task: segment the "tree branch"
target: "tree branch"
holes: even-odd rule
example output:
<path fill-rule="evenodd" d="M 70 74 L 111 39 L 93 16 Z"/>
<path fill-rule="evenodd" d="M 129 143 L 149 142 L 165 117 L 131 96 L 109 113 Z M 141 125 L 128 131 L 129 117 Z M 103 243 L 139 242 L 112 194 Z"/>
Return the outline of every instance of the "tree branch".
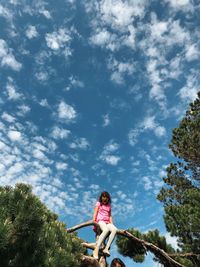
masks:
<path fill-rule="evenodd" d="M 178 267 L 185 267 L 185 266 L 179 263 L 170 257 L 170 255 L 168 254 L 163 250 L 151 243 L 144 240 L 138 238 L 133 235 L 129 232 L 125 230 L 117 230 L 117 234 L 120 235 L 124 236 L 133 240 L 143 246 L 145 250 L 148 250 L 152 252 L 155 256 L 161 260 L 162 261 L 160 262 L 172 264 L 169 266 Z M 98 224 L 92 220 L 89 220 L 89 221 L 79 224 L 71 228 L 66 229 L 67 233 L 70 233 L 75 231 L 81 228 L 89 226 L 94 225 L 98 227 Z M 83 243 L 84 246 L 93 249 L 94 247 L 95 246 L 85 243 Z"/>
<path fill-rule="evenodd" d="M 85 227 L 89 226 L 94 225 L 98 227 L 99 227 L 98 223 L 94 222 L 93 220 L 89 220 L 89 221 L 79 224 L 71 228 L 66 229 L 67 232 L 70 233 L 82 228 Z"/>
<path fill-rule="evenodd" d="M 171 257 L 184 257 L 188 258 L 193 257 L 199 257 L 200 255 L 200 254 L 188 253 L 175 253 L 171 254 L 167 254 Z"/>
<path fill-rule="evenodd" d="M 129 232 L 125 230 L 119 230 L 118 229 L 117 234 L 122 235 L 131 239 L 132 239 L 140 244 L 145 248 L 150 251 L 164 263 L 167 262 L 171 264 L 171 266 L 178 267 L 185 267 L 185 266 L 179 263 L 173 259 L 163 250 L 151 243 L 144 240 L 138 238 L 133 235 Z"/>

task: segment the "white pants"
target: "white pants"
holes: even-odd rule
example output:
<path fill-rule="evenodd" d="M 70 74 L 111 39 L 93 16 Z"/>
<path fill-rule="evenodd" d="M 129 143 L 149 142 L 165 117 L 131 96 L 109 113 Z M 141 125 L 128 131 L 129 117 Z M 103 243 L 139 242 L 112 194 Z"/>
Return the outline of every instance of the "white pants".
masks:
<path fill-rule="evenodd" d="M 97 245 L 98 248 L 100 248 L 100 246 L 107 236 L 109 232 L 110 232 L 107 244 L 106 245 L 106 249 L 109 249 L 115 237 L 117 230 L 117 228 L 112 224 L 111 223 L 107 224 L 103 221 L 99 221 L 98 223 L 102 231 L 101 235 L 100 235 L 96 245 Z"/>

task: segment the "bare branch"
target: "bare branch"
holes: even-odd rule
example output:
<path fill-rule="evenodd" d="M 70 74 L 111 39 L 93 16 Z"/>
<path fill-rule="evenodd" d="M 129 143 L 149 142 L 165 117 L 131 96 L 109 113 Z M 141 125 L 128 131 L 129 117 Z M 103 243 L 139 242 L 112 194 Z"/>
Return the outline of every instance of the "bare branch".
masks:
<path fill-rule="evenodd" d="M 153 244 L 146 241 L 138 238 L 133 235 L 129 232 L 125 230 L 117 230 L 117 234 L 120 235 L 124 236 L 133 240 L 143 246 L 144 249 L 147 250 L 151 251 L 152 253 L 164 263 L 169 263 L 171 266 L 176 267 L 186 267 L 176 261 L 168 254 L 163 250 Z M 66 229 L 67 232 L 70 233 L 75 231 L 81 228 L 86 227 L 92 225 L 94 225 L 98 227 L 98 224 L 92 220 L 90 220 L 86 222 L 75 226 L 71 228 Z M 83 244 L 84 246 L 89 248 L 94 249 L 94 246 L 90 244 L 84 243 Z"/>
<path fill-rule="evenodd" d="M 94 250 L 95 248 L 95 243 L 84 243 L 86 242 L 82 243 L 82 245 L 86 248 L 88 248 Z"/>
<path fill-rule="evenodd" d="M 169 254 L 170 257 L 184 257 L 188 258 L 193 257 L 200 257 L 200 254 L 188 253 L 172 253 L 174 254 Z"/>
<path fill-rule="evenodd" d="M 91 225 L 95 225 L 98 226 L 98 224 L 92 220 L 90 220 L 81 224 L 79 224 L 71 228 L 66 229 L 67 232 L 70 233 L 75 231 L 81 228 L 86 227 Z"/>

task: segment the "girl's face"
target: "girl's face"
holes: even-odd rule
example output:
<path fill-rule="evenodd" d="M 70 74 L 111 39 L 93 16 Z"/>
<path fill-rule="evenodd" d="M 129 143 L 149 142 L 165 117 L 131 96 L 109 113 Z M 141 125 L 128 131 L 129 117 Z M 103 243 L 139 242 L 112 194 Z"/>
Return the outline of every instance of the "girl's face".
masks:
<path fill-rule="evenodd" d="M 115 263 L 115 267 L 122 267 L 120 263 Z"/>
<path fill-rule="evenodd" d="M 104 204 L 108 204 L 109 199 L 108 198 L 106 195 L 103 195 L 101 199 L 102 199 L 102 203 Z"/>

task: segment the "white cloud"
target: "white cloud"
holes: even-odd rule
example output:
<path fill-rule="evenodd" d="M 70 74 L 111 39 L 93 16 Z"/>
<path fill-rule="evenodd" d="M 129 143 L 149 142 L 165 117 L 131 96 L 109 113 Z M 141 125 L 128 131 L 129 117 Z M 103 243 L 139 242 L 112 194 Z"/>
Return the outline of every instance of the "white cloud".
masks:
<path fill-rule="evenodd" d="M 151 34 L 153 38 L 160 39 L 164 38 L 164 33 L 165 35 L 168 31 L 168 28 L 169 26 L 167 22 L 159 21 L 156 20 L 151 26 Z"/>
<path fill-rule="evenodd" d="M 45 9 L 41 9 L 43 10 L 39 10 L 39 13 L 43 15 L 48 19 L 51 19 L 51 15 L 49 11 Z"/>
<path fill-rule="evenodd" d="M 161 137 L 165 135 L 166 133 L 166 131 L 164 127 L 159 125 L 156 121 L 155 123 L 155 116 L 148 116 L 146 117 L 145 117 L 143 122 L 142 122 L 140 126 L 141 126 L 141 130 L 143 131 L 148 130 L 153 130 L 155 134 L 157 137 Z"/>
<path fill-rule="evenodd" d="M 69 47 L 71 39 L 71 35 L 69 31 L 65 29 L 61 28 L 59 30 L 52 33 L 47 33 L 45 37 L 46 41 L 48 47 L 54 51 L 57 51 L 61 49 L 65 52 L 64 53 L 66 56 L 71 54 L 71 51 Z"/>
<path fill-rule="evenodd" d="M 106 162 L 107 164 L 115 166 L 119 164 L 117 163 L 122 159 L 119 157 L 120 156 L 113 154 L 117 152 L 119 148 L 119 144 L 115 142 L 112 140 L 107 144 L 105 145 L 102 153 L 100 157 L 100 159 Z"/>
<path fill-rule="evenodd" d="M 70 133 L 70 131 L 66 129 L 61 128 L 57 126 L 54 126 L 50 135 L 55 139 L 61 139 L 68 138 L 68 137 Z"/>
<path fill-rule="evenodd" d="M 142 179 L 143 185 L 145 190 L 148 191 L 152 189 L 153 188 L 153 184 L 151 180 L 148 176 L 146 176 L 142 177 Z"/>
<path fill-rule="evenodd" d="M 20 132 L 15 130 L 9 130 L 8 133 L 8 137 L 9 137 L 11 141 L 20 141 L 22 137 Z"/>
<path fill-rule="evenodd" d="M 161 126 L 156 126 L 154 130 L 155 134 L 157 137 L 161 137 L 166 135 L 166 131 L 165 127 Z"/>
<path fill-rule="evenodd" d="M 150 98 L 156 101 L 165 115 L 168 114 L 166 90 L 170 85 L 169 83 L 170 79 L 179 79 L 179 77 L 183 72 L 184 61 L 185 59 L 182 55 L 184 52 L 186 55 L 188 50 L 191 45 L 191 35 L 187 27 L 183 26 L 179 20 L 173 20 L 170 18 L 166 20 L 159 20 L 153 11 L 151 14 L 151 20 L 150 24 L 144 25 L 141 27 L 141 31 L 144 31 L 146 38 L 142 40 L 139 44 L 142 50 L 147 56 L 146 66 L 149 83 L 151 87 L 149 94 Z M 173 51 L 174 47 L 179 48 L 179 52 L 170 61 L 168 55 Z M 191 49 L 191 58 L 196 56 L 196 50 Z M 188 61 L 190 54 L 188 51 Z"/>
<path fill-rule="evenodd" d="M 101 126 L 105 127 L 109 125 L 110 123 L 110 119 L 108 114 L 107 114 L 103 116 L 103 125 Z"/>
<path fill-rule="evenodd" d="M 188 61 L 190 61 L 198 59 L 200 55 L 200 52 L 195 44 L 190 44 L 192 45 L 187 45 L 186 48 L 186 52 L 185 56 Z"/>
<path fill-rule="evenodd" d="M 1 115 L 2 119 L 3 119 L 8 122 L 13 123 L 15 120 L 15 118 L 11 115 L 6 112 L 3 112 L 2 117 Z"/>
<path fill-rule="evenodd" d="M 39 103 L 42 107 L 49 107 L 49 105 L 47 99 L 45 98 L 46 99 L 42 99 Z"/>
<path fill-rule="evenodd" d="M 60 153 L 56 154 L 56 144 L 50 139 L 39 136 L 27 136 L 26 131 L 25 124 L 21 124 L 15 120 L 15 124 L 18 128 L 23 130 L 23 139 L 21 132 L 14 130 L 9 130 L 9 128 L 1 122 L 0 133 L 1 138 L 0 145 L 0 186 L 9 185 L 14 185 L 20 182 L 31 184 L 33 186 L 33 190 L 47 206 L 55 212 L 60 213 L 64 212 L 69 215 L 74 215 L 74 210 L 79 209 L 81 205 L 74 205 L 74 201 L 78 195 L 77 188 L 73 183 L 71 184 L 67 183 L 67 187 L 62 181 L 60 175 L 63 175 L 63 171 L 68 171 L 68 163 L 63 162 L 64 158 Z M 19 141 L 21 142 L 9 142 L 11 141 Z M 77 171 L 75 175 L 80 175 Z M 69 206 L 69 199 L 71 204 Z M 55 160 L 52 160 L 53 156 Z"/>
<path fill-rule="evenodd" d="M 57 162 L 56 164 L 56 168 L 59 170 L 67 170 L 68 166 L 68 164 L 63 162 Z"/>
<path fill-rule="evenodd" d="M 0 16 L 1 16 L 9 20 L 12 19 L 13 15 L 10 11 L 10 10 L 5 7 L 1 5 L 0 6 Z"/>
<path fill-rule="evenodd" d="M 132 3 L 133 2 L 118 0 L 102 0 L 104 1 L 100 1 L 100 6 L 99 4 L 100 10 L 100 15 L 102 22 L 103 22 L 109 25 L 115 29 L 122 30 L 123 30 L 129 25 L 131 25 L 134 20 L 134 18 L 138 16 L 141 17 L 145 14 L 144 13 L 145 1 L 139 1 L 137 0 Z"/>
<path fill-rule="evenodd" d="M 146 131 L 150 131 L 149 130 L 153 131 L 156 136 L 160 138 L 166 135 L 166 130 L 164 126 L 159 125 L 159 123 L 155 121 L 155 116 L 146 116 L 142 122 L 138 124 L 136 128 L 130 130 L 128 134 L 129 145 L 134 146 L 138 141 L 139 135 Z"/>
<path fill-rule="evenodd" d="M 122 62 L 115 60 L 117 59 L 111 58 L 108 61 L 108 69 L 110 69 L 112 71 L 111 76 L 111 80 L 116 83 L 119 84 L 123 84 L 124 82 L 124 76 L 127 75 L 132 75 L 135 69 L 134 68 L 134 64 L 131 62 Z"/>
<path fill-rule="evenodd" d="M 108 44 L 111 37 L 111 34 L 105 29 L 98 29 L 100 30 L 96 32 L 98 33 L 94 33 L 96 34 L 92 36 L 91 39 L 90 39 L 93 44 L 101 46 L 103 45 L 104 46 L 107 42 Z"/>
<path fill-rule="evenodd" d="M 29 25 L 25 33 L 27 34 L 25 35 L 29 38 L 27 39 L 31 39 L 34 38 L 38 36 L 38 33 L 35 26 Z"/>
<path fill-rule="evenodd" d="M 83 82 L 76 77 L 74 76 L 70 76 L 69 79 L 69 83 L 64 89 L 64 91 L 68 91 L 72 89 L 73 88 L 84 88 L 84 86 L 85 86 Z"/>
<path fill-rule="evenodd" d="M 22 67 L 22 64 L 17 61 L 12 53 L 11 49 L 9 49 L 5 41 L 6 40 L 0 39 L 0 61 L 2 66 L 4 66 L 9 67 L 15 71 L 20 71 Z"/>
<path fill-rule="evenodd" d="M 128 137 L 129 143 L 132 147 L 133 146 L 138 142 L 138 138 L 141 130 L 139 129 L 131 129 L 128 134 Z"/>
<path fill-rule="evenodd" d="M 40 160 L 45 160 L 46 156 L 45 155 L 42 151 L 38 149 L 34 149 L 33 152 L 33 157 L 34 157 Z"/>
<path fill-rule="evenodd" d="M 197 82 L 197 74 L 194 73 L 194 74 L 189 75 L 187 78 L 186 85 L 180 89 L 178 94 L 179 96 L 183 101 L 190 102 L 194 101 L 197 97 L 197 94 L 200 90 L 200 88 Z"/>
<path fill-rule="evenodd" d="M 90 144 L 89 146 L 89 143 L 86 138 L 77 138 L 76 140 L 69 145 L 69 147 L 73 149 L 77 149 L 77 148 L 85 150 L 89 148 Z"/>
<path fill-rule="evenodd" d="M 18 110 L 17 115 L 22 116 L 26 115 L 29 111 L 30 113 L 31 108 L 27 105 L 23 104 L 19 106 L 18 107 L 19 112 Z"/>
<path fill-rule="evenodd" d="M 4 144 L 1 140 L 0 143 L 0 150 L 4 149 L 6 147 L 5 142 Z"/>
<path fill-rule="evenodd" d="M 39 71 L 35 73 L 35 77 L 38 78 L 36 79 L 42 82 L 44 82 L 48 80 L 49 76 L 47 72 L 45 71 Z"/>
<path fill-rule="evenodd" d="M 142 121 L 142 125 L 146 131 L 147 128 L 148 129 L 152 130 L 153 129 L 156 127 L 155 120 L 155 116 L 147 116 L 146 118 L 145 116 L 143 123 Z"/>
<path fill-rule="evenodd" d="M 190 9 L 192 8 L 191 1 L 189 0 L 164 0 L 169 3 L 173 8 L 178 9 L 184 10 L 184 8 L 189 8 Z M 187 10 L 189 9 L 185 9 Z"/>
<path fill-rule="evenodd" d="M 16 162 L 18 163 L 14 163 L 14 165 L 12 165 L 9 169 L 8 167 L 7 174 L 8 175 L 17 175 L 21 172 L 23 171 L 23 165 L 24 164 L 20 163 Z"/>
<path fill-rule="evenodd" d="M 100 29 L 96 29 L 95 34 L 91 36 L 90 40 L 91 44 L 99 46 L 103 48 L 106 48 L 111 51 L 114 51 L 119 48 L 119 43 L 117 37 L 117 35 L 113 33 L 111 33 L 105 29 L 104 28 L 102 29 L 98 28 Z"/>
<path fill-rule="evenodd" d="M 13 83 L 13 81 L 10 77 L 6 86 L 7 93 L 8 95 L 8 99 L 11 100 L 15 100 L 22 99 L 23 95 L 22 97 L 22 94 L 18 93 Z"/>
<path fill-rule="evenodd" d="M 87 3 L 85 4 L 87 12 L 91 13 L 96 14 L 95 19 L 93 19 L 91 23 L 93 29 L 93 33 L 90 39 L 91 44 L 95 45 L 100 46 L 109 50 L 114 51 L 119 49 L 123 46 L 127 46 L 134 50 L 135 46 L 135 39 L 136 31 L 133 25 L 134 20 L 139 17 L 142 18 L 145 13 L 145 6 L 149 3 L 145 0 L 137 0 L 133 2 L 128 1 L 116 0 L 101 0 L 97 5 Z"/>
<path fill-rule="evenodd" d="M 74 120 L 76 118 L 77 114 L 74 108 L 68 104 L 63 101 L 61 101 L 58 107 L 58 117 L 63 120 L 70 121 Z"/>
<path fill-rule="evenodd" d="M 116 151 L 119 149 L 119 144 L 115 142 L 112 140 L 107 144 L 105 145 L 104 149 L 104 153 L 107 153 L 105 154 Z"/>

